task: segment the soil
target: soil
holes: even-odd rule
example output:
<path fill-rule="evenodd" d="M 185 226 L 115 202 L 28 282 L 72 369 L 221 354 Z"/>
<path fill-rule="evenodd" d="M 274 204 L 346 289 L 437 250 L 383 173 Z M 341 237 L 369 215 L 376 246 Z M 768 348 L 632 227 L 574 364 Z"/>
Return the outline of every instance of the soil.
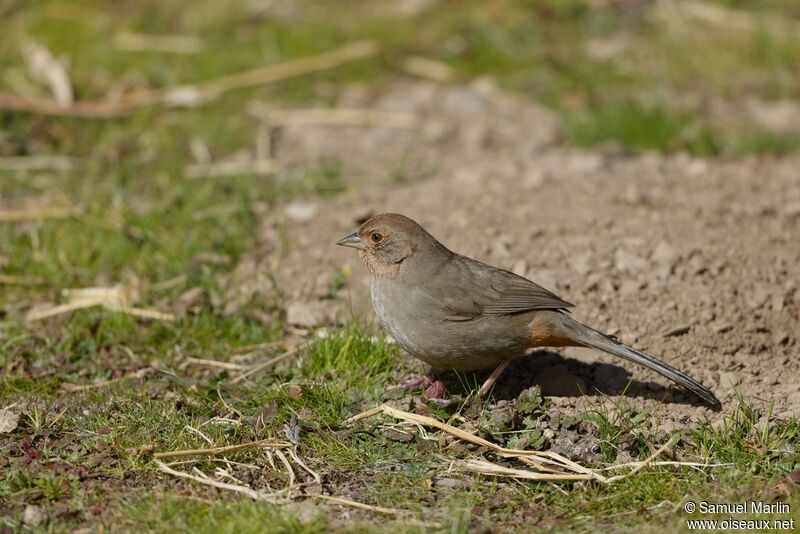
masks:
<path fill-rule="evenodd" d="M 414 218 L 451 249 L 523 275 L 575 303 L 574 317 L 677 366 L 715 391 L 724 410 L 714 413 L 654 373 L 589 349 L 546 350 L 516 362 L 502 377 L 495 395 L 505 399 L 538 382 L 554 404 L 568 411 L 581 409 L 580 395 L 625 394 L 634 402 L 662 404 L 661 419 L 674 425 L 707 418 L 714 421 L 736 408 L 736 392 L 763 412 L 773 402 L 775 416 L 800 416 L 800 363 L 797 338 L 800 309 L 797 274 L 800 261 L 800 154 L 729 161 L 698 159 L 685 154 L 629 153 L 613 145 L 586 151 L 563 145 L 555 116 L 527 100 L 501 92 L 484 79 L 467 86 L 442 86 L 425 82 L 400 81 L 378 92 L 358 88 L 343 96 L 338 105 L 409 113 L 417 120 L 418 128 L 299 125 L 273 131 L 274 157 L 290 172 L 322 163 L 340 165 L 352 188 L 333 200 L 295 201 L 263 216 L 260 239 L 227 280 L 232 306 L 259 293 L 279 301 L 295 324 L 309 327 L 347 318 L 354 312 L 372 318 L 368 297 L 368 275 L 352 250 L 334 246 L 336 240 L 352 232 L 369 215 L 394 210 Z M 337 273 L 351 273 L 336 292 Z"/>

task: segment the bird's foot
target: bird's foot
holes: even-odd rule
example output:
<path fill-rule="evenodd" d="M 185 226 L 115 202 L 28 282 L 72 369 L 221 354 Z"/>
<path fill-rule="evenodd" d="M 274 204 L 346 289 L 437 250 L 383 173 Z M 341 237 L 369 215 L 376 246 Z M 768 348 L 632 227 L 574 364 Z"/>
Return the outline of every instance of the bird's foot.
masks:
<path fill-rule="evenodd" d="M 430 384 L 423 395 L 423 399 L 439 400 L 443 398 L 445 391 L 445 384 L 441 380 L 437 380 Z"/>
<path fill-rule="evenodd" d="M 424 387 L 432 386 L 434 383 L 431 378 L 425 375 L 420 375 L 407 378 L 398 384 L 391 385 L 386 388 L 386 392 L 404 391 L 405 392 L 418 390 Z"/>
<path fill-rule="evenodd" d="M 489 392 L 492 388 L 499 377 L 510 362 L 510 360 L 500 362 L 483 384 L 479 391 L 479 397 L 485 397 Z"/>

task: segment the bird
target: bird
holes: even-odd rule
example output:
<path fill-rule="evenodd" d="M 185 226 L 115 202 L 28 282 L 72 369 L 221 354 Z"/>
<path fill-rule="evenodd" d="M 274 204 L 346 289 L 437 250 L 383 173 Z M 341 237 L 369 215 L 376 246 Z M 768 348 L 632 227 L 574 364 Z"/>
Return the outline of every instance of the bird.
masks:
<path fill-rule="evenodd" d="M 336 244 L 357 249 L 360 259 L 369 271 L 371 300 L 379 322 L 408 353 L 437 369 L 472 371 L 493 367 L 493 371 L 482 385 L 478 394 L 485 396 L 511 361 L 536 347 L 587 347 L 597 349 L 653 370 L 683 387 L 717 410 L 722 405 L 712 391 L 683 372 L 648 354 L 627 345 L 578 321 L 568 312 L 574 305 L 527 278 L 451 251 L 414 220 L 398 213 L 383 213 L 370 217 L 353 233 L 339 240 Z"/>

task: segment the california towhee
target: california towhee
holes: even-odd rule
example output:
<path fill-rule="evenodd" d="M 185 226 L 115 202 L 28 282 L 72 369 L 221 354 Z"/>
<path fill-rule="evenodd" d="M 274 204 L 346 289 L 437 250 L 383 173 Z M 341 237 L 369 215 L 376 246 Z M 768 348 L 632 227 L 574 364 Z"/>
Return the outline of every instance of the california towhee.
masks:
<path fill-rule="evenodd" d="M 450 251 L 413 220 L 398 214 L 387 213 L 374 216 L 362 224 L 358 231 L 340 240 L 337 244 L 358 249 L 360 257 L 371 273 L 371 295 L 374 308 L 381 323 L 399 344 L 411 354 L 435 367 L 467 371 L 496 366 L 479 391 L 485 395 L 511 360 L 524 354 L 528 348 L 574 346 L 596 348 L 651 369 L 681 385 L 716 408 L 721 404 L 710 390 L 680 371 L 643 352 L 630 347 L 575 320 L 566 310 L 573 305 L 526 278 Z"/>

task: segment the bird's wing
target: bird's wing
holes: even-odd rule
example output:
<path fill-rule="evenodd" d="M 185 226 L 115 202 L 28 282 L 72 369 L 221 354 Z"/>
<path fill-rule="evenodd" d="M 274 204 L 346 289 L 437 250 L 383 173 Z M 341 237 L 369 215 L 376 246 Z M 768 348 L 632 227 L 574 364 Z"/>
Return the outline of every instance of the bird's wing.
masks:
<path fill-rule="evenodd" d="M 439 273 L 435 284 L 430 284 L 429 296 L 433 298 L 443 307 L 447 320 L 460 321 L 469 320 L 482 315 L 504 315 L 542 309 L 562 309 L 575 306 L 546 289 L 531 281 L 508 271 L 502 270 L 462 256 L 455 256 L 443 273 Z"/>

